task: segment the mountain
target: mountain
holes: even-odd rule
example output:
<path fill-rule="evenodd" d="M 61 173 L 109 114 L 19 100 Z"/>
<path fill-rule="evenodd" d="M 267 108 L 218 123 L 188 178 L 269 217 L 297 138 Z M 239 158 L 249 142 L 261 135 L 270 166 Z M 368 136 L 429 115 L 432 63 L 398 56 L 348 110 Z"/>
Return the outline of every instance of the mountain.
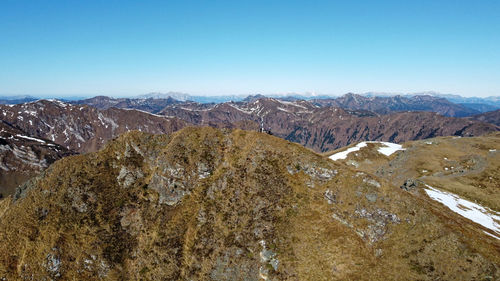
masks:
<path fill-rule="evenodd" d="M 88 102 L 105 109 L 98 109 L 91 106 L 70 104 L 55 100 L 45 100 L 17 105 L 0 105 L 3 120 L 19 128 L 31 137 L 48 139 L 69 149 L 80 153 L 97 150 L 109 140 L 127 131 L 138 130 L 156 134 L 173 132 L 188 125 L 209 126 L 220 128 L 236 128 L 265 131 L 290 141 L 296 142 L 320 152 L 338 148 L 361 140 L 378 140 L 398 142 L 446 135 L 469 136 L 477 136 L 485 133 L 499 130 L 498 126 L 468 119 L 444 117 L 431 112 L 404 112 L 382 115 L 364 110 L 348 110 L 327 106 L 319 107 L 311 102 L 300 100 L 291 102 L 270 98 L 261 98 L 248 102 L 231 102 L 216 104 L 202 104 L 194 102 L 180 102 L 172 101 L 156 115 L 135 109 L 110 107 L 115 99 L 97 97 Z M 151 103 L 141 103 L 140 107 L 151 106 Z M 139 106 L 128 102 L 126 106 Z"/>
<path fill-rule="evenodd" d="M 65 158 L 51 165 L 45 173 L 23 185 L 14 198 L 0 200 L 0 277 L 9 280 L 296 280 L 494 280 L 499 279 L 500 241 L 455 213 L 440 206 L 422 191 L 409 192 L 373 175 L 330 160 L 300 146 L 266 134 L 236 130 L 220 130 L 207 128 L 187 128 L 170 135 L 151 135 L 133 131 L 112 141 L 99 152 Z"/>
<path fill-rule="evenodd" d="M 160 93 L 162 92 L 153 92 L 151 93 L 150 93 L 138 96 L 137 99 L 174 99 L 180 101 L 186 101 L 191 99 L 191 96 L 188 94 L 176 92 Z"/>
<path fill-rule="evenodd" d="M 500 96 L 480 97 L 464 97 L 457 95 L 443 94 L 435 93 L 431 93 L 431 95 L 445 98 L 450 101 L 456 103 L 465 104 L 469 103 L 478 104 L 483 104 L 490 105 L 496 107 L 496 109 L 500 108 Z"/>
<path fill-rule="evenodd" d="M 147 99 L 151 98 L 156 99 L 166 99 L 170 97 L 179 101 L 190 101 L 202 103 L 218 103 L 232 101 L 240 101 L 244 99 L 244 96 L 236 95 L 224 95 L 204 96 L 200 96 L 192 95 L 181 93 L 174 92 L 162 93 L 154 92 L 156 93 L 151 93 L 143 95 L 138 96 L 138 98 L 143 99 Z"/>
<path fill-rule="evenodd" d="M 55 100 L 41 100 L 34 102 L 10 106 L 0 105 L 3 120 L 22 130 L 31 137 L 48 139 L 71 150 L 78 152 L 86 152 L 98 150 L 109 140 L 114 138 L 125 132 L 132 130 L 139 130 L 157 134 L 162 134 L 172 132 L 184 127 L 186 123 L 175 118 L 166 117 L 132 109 L 126 109 L 110 108 L 102 110 L 84 105 L 74 105 Z"/>
<path fill-rule="evenodd" d="M 455 117 L 461 117 L 468 116 L 480 113 L 480 111 L 474 110 L 458 104 L 453 103 L 443 98 L 432 97 L 427 95 L 407 97 L 399 96 L 399 95 L 387 97 L 378 96 L 372 97 L 367 97 L 360 95 L 350 93 L 334 99 L 319 99 L 313 100 L 313 103 L 319 106 L 333 106 L 340 107 L 344 109 L 359 110 L 367 110 L 382 114 L 386 114 L 404 111 L 427 111 L 439 113 L 444 116 Z"/>
<path fill-rule="evenodd" d="M 500 106 L 496 106 L 488 104 L 482 103 L 458 103 L 461 105 L 467 108 L 475 110 L 483 113 L 486 112 L 493 111 L 500 108 Z"/>
<path fill-rule="evenodd" d="M 464 107 L 483 112 L 500 109 L 500 96 L 480 97 L 464 97 L 459 95 L 453 94 L 443 94 L 438 92 L 430 91 L 425 92 L 415 93 L 406 93 L 408 94 L 399 93 L 369 92 L 362 94 L 362 96 L 369 97 L 391 97 L 399 95 L 409 98 L 416 96 L 420 96 L 424 95 L 429 96 L 440 98 L 444 98 L 449 101 L 453 103 L 463 105 Z"/>
<path fill-rule="evenodd" d="M 247 102 L 231 102 L 212 105 L 193 103 L 167 106 L 160 114 L 179 118 L 189 123 L 202 126 L 210 125 L 216 127 L 239 128 L 241 122 L 245 121 L 245 129 L 253 127 L 291 141 L 299 143 L 318 152 L 322 152 L 342 147 L 363 140 L 378 140 L 399 142 L 445 135 L 470 136 L 475 136 L 494 131 L 499 131 L 499 127 L 494 125 L 460 118 L 445 117 L 431 112 L 404 112 L 381 115 L 369 111 L 355 110 L 346 110 L 325 105 L 321 107 L 309 101 L 284 101 L 271 98 L 261 98 Z"/>
<path fill-rule="evenodd" d="M 30 137 L 24 132 L 19 129 L 14 127 L 7 123 L 2 121 L 0 124 L 0 198 L 6 196 L 13 194 L 16 187 L 20 184 L 42 171 L 55 161 L 62 158 L 74 154 L 63 147 L 45 139 L 41 139 Z"/>
<path fill-rule="evenodd" d="M 113 107 L 117 108 L 134 109 L 140 110 L 152 113 L 156 113 L 160 111 L 168 105 L 177 104 L 181 103 L 181 102 L 171 97 L 161 98 L 134 99 L 126 98 L 114 98 L 103 96 L 97 96 L 89 99 L 79 100 L 70 103 L 77 105 L 81 105 L 85 104 L 99 109 L 107 109 Z"/>
<path fill-rule="evenodd" d="M 488 112 L 476 115 L 469 117 L 469 119 L 474 120 L 476 120 L 493 124 L 495 124 L 498 126 L 500 126 L 500 108 L 499 110 Z"/>
<path fill-rule="evenodd" d="M 22 95 L 24 96 L 0 96 L 0 104 L 17 104 L 29 102 L 34 101 L 39 99 L 37 98 L 32 96 L 26 95 Z"/>

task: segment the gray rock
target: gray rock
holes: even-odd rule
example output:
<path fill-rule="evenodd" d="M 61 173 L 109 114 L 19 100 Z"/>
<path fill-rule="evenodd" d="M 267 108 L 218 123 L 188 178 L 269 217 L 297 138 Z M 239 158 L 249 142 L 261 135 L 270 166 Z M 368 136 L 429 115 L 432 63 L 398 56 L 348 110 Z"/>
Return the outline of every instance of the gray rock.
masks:
<path fill-rule="evenodd" d="M 331 190 L 327 189 L 324 194 L 325 199 L 327 200 L 328 204 L 332 204 L 337 202 L 336 199 L 336 194 L 334 194 Z"/>
<path fill-rule="evenodd" d="M 48 253 L 46 257 L 46 260 L 45 267 L 51 276 L 52 278 L 57 279 L 61 277 L 61 269 L 62 261 L 61 263 L 58 253 L 57 255 L 58 249 L 54 248 L 52 249 L 53 253 Z"/>
<path fill-rule="evenodd" d="M 186 195 L 186 191 L 184 185 L 180 182 L 176 181 L 171 178 L 164 177 L 155 173 L 152 178 L 149 184 L 150 188 L 158 192 L 159 196 L 159 203 L 168 205 L 172 206 L 176 204 Z"/>
<path fill-rule="evenodd" d="M 377 194 L 373 193 L 369 193 L 371 194 L 366 194 L 365 196 L 368 201 L 372 203 L 375 203 L 377 199 Z"/>
<path fill-rule="evenodd" d="M 402 189 L 407 191 L 411 191 L 417 188 L 421 185 L 422 182 L 418 180 L 414 179 L 408 179 L 399 187 Z"/>

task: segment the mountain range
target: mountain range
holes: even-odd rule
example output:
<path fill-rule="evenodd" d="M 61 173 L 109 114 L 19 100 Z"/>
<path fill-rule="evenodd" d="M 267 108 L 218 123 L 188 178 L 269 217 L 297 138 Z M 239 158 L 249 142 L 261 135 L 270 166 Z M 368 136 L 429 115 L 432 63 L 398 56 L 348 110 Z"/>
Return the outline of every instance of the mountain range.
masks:
<path fill-rule="evenodd" d="M 255 94 L 257 96 L 274 98 L 287 101 L 298 100 L 322 100 L 345 99 L 344 96 L 355 96 L 367 98 L 379 98 L 379 100 L 390 99 L 384 103 L 390 104 L 392 99 L 396 97 L 400 100 L 403 98 L 409 99 L 420 96 L 429 96 L 437 99 L 441 98 L 455 104 L 477 112 L 485 112 L 500 109 L 500 98 L 496 96 L 487 97 L 483 98 L 479 97 L 464 97 L 457 95 L 445 94 L 429 91 L 430 92 L 413 93 L 409 94 L 399 93 L 389 93 L 369 92 L 361 94 L 354 94 L 350 93 L 339 97 L 334 97 L 326 95 L 320 95 L 313 93 L 307 93 L 303 94 L 295 93 L 289 93 L 269 95 Z M 162 93 L 160 92 L 155 92 L 133 97 L 121 98 L 109 98 L 112 100 L 134 100 L 157 99 L 161 100 L 172 99 L 183 102 L 188 101 L 192 101 L 202 103 L 220 103 L 232 101 L 234 102 L 243 101 L 253 96 L 233 95 L 205 96 L 190 95 L 185 93 L 173 92 Z M 31 96 L 6 96 L 0 99 L 0 104 L 16 104 L 38 100 L 39 98 Z M 93 99 L 105 96 L 99 96 L 94 98 L 71 97 L 57 98 L 62 101 L 70 102 L 86 100 L 91 103 Z M 408 106 L 418 107 L 418 104 L 414 103 Z M 423 110 L 427 110 L 430 105 L 426 105 Z"/>
<path fill-rule="evenodd" d="M 367 97 L 353 94 L 323 99 L 274 98 L 256 95 L 236 101 L 206 103 L 154 95 L 135 98 L 114 98 L 102 96 L 75 101 L 41 100 L 0 106 L 0 280 L 496 280 L 500 278 L 500 197 L 498 193 L 500 134 L 499 110 L 483 113 L 439 97 L 427 96 Z"/>
<path fill-rule="evenodd" d="M 210 126 L 220 128 L 236 128 L 255 131 L 264 131 L 284 139 L 301 144 L 318 152 L 323 152 L 339 148 L 360 141 L 372 140 L 398 142 L 450 135 L 461 136 L 477 136 L 500 130 L 498 123 L 499 116 L 493 112 L 466 118 L 445 117 L 433 112 L 391 112 L 384 114 L 366 110 L 343 109 L 337 106 L 361 108 L 369 105 L 371 100 L 354 95 L 348 95 L 339 100 L 297 100 L 289 101 L 259 96 L 248 97 L 245 101 L 214 104 L 205 104 L 193 102 L 183 102 L 172 99 L 116 99 L 102 96 L 68 103 L 56 100 L 42 100 L 14 105 L 0 105 L 2 122 L 12 130 L 18 131 L 2 138 L 8 140 L 13 135 L 21 135 L 31 139 L 16 138 L 18 142 L 23 141 L 30 143 L 17 145 L 17 147 L 31 147 L 34 139 L 40 139 L 64 147 L 64 153 L 57 153 L 50 146 L 45 154 L 34 154 L 35 162 L 47 163 L 39 169 L 23 169 L 23 156 L 3 149 L 0 164 L 14 166 L 10 162 L 19 163 L 18 168 L 14 167 L 2 174 L 5 179 L 0 187 L 0 193 L 6 195 L 12 194 L 19 183 L 37 173 L 50 163 L 64 155 L 97 151 L 110 140 L 128 131 L 135 130 L 156 134 L 170 133 L 187 126 Z M 446 112 L 458 112 L 455 105 L 443 101 L 443 105 L 431 108 L 436 110 L 446 108 Z M 428 97 L 411 99 L 401 98 L 393 99 L 407 103 L 421 101 L 428 103 Z M 18 170 L 24 171 L 25 176 L 8 176 Z M 375 103 L 369 109 L 380 108 L 380 103 Z M 46 155 L 53 155 L 47 162 Z"/>

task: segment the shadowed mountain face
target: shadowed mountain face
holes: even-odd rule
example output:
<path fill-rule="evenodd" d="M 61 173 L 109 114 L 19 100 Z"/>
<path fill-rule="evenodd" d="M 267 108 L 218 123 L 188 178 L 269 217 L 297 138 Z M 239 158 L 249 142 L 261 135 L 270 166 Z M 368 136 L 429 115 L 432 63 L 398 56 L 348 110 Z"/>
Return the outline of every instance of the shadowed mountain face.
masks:
<path fill-rule="evenodd" d="M 13 194 L 16 187 L 28 179 L 42 171 L 55 161 L 66 156 L 73 154 L 65 148 L 50 141 L 45 139 L 39 139 L 30 137 L 24 132 L 4 122 L 0 122 L 0 197 L 4 197 Z"/>
<path fill-rule="evenodd" d="M 7 279 L 114 280 L 407 280 L 444 280 L 498 278 L 499 244 L 495 238 L 479 234 L 477 229 L 465 227 L 460 217 L 435 207 L 424 193 L 405 191 L 367 173 L 360 173 L 287 141 L 261 133 L 200 128 L 187 128 L 171 135 L 150 135 L 137 132 L 129 133 L 111 142 L 102 151 L 62 159 L 54 164 L 42 175 L 25 184 L 14 200 L 0 200 L 0 276 Z"/>
<path fill-rule="evenodd" d="M 408 97 L 397 96 L 385 97 L 367 97 L 355 94 L 346 94 L 346 95 L 333 99 L 320 99 L 311 101 L 315 104 L 322 106 L 331 106 L 340 107 L 345 109 L 358 110 L 367 110 L 381 114 L 385 114 L 403 111 L 424 111 L 435 112 L 441 115 L 451 117 L 462 117 L 469 116 L 480 113 L 480 111 L 465 106 L 460 104 L 453 103 L 444 98 L 430 96 L 424 95 Z"/>
<path fill-rule="evenodd" d="M 48 139 L 69 149 L 79 152 L 86 152 L 98 150 L 109 140 L 125 132 L 132 130 L 146 131 L 152 133 L 161 134 L 175 131 L 185 126 L 185 122 L 175 119 L 136 110 L 131 110 L 112 108 L 101 110 L 83 105 L 72 105 L 58 101 L 46 100 L 40 100 L 35 102 L 10 106 L 0 105 L 3 120 L 19 128 L 32 137 Z"/>
<path fill-rule="evenodd" d="M 494 124 L 498 126 L 500 126 L 500 109 L 498 110 L 497 110 L 480 114 L 469 117 L 470 119 L 480 121 L 489 123 Z"/>

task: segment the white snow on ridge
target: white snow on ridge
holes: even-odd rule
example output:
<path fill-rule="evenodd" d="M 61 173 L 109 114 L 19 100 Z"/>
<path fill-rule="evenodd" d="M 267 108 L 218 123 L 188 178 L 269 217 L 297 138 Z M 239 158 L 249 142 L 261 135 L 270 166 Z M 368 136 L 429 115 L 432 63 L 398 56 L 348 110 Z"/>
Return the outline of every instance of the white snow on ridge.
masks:
<path fill-rule="evenodd" d="M 276 101 L 282 104 L 291 106 L 298 107 L 303 109 L 307 109 L 306 107 L 295 102 L 286 101 L 282 100 L 278 100 L 274 99 Z"/>
<path fill-rule="evenodd" d="M 402 148 L 402 145 L 388 142 L 370 142 L 373 143 L 379 143 L 385 145 L 378 148 L 379 153 L 381 153 L 387 156 L 389 156 L 395 152 L 401 150 L 406 150 Z"/>
<path fill-rule="evenodd" d="M 427 188 L 424 190 L 430 198 L 443 204 L 454 212 L 466 218 L 491 230 L 496 234 L 494 237 L 500 240 L 500 214 L 490 209 L 464 199 L 452 193 L 441 191 L 426 184 Z M 487 233 L 488 235 L 493 236 L 493 234 Z"/>
<path fill-rule="evenodd" d="M 16 134 L 16 137 L 18 137 L 26 139 L 35 141 L 43 143 L 45 143 L 45 141 L 35 138 L 22 135 L 18 134 Z"/>
<path fill-rule="evenodd" d="M 136 111 L 150 115 L 157 117 L 165 118 L 167 116 L 152 113 L 150 112 L 138 109 L 130 108 L 120 108 L 120 109 L 132 111 Z"/>
<path fill-rule="evenodd" d="M 48 99 L 46 100 L 56 104 L 57 105 L 61 107 L 65 108 L 69 105 L 68 104 L 59 100 L 55 99 Z"/>
<path fill-rule="evenodd" d="M 381 145 L 377 150 L 378 152 L 383 154 L 387 156 L 389 156 L 395 152 L 401 150 L 405 150 L 400 144 L 390 143 L 391 142 L 371 141 L 364 141 L 366 142 L 361 142 L 359 143 L 355 146 L 347 149 L 347 150 L 333 154 L 329 158 L 334 161 L 341 159 L 345 159 L 349 153 L 360 150 L 362 147 L 366 147 L 368 142 L 369 143 L 381 144 Z"/>
<path fill-rule="evenodd" d="M 336 153 L 328 157 L 332 160 L 335 161 L 341 159 L 345 159 L 349 153 L 356 151 L 359 151 L 362 147 L 366 147 L 367 146 L 366 142 L 361 142 L 356 145 L 357 146 L 351 147 L 349 148 L 344 151 Z"/>

